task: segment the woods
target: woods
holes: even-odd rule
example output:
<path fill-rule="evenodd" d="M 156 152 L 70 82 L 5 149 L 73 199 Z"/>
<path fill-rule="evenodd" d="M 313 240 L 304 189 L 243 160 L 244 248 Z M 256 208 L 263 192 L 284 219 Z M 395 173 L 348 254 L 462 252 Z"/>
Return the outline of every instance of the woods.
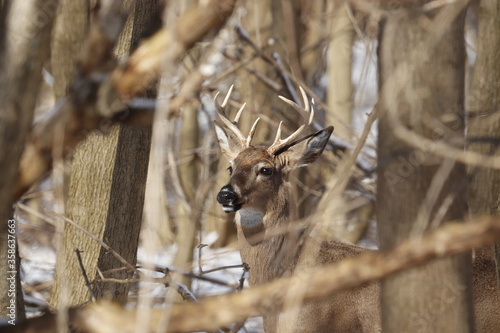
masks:
<path fill-rule="evenodd" d="M 328 331 L 335 329 L 350 332 L 495 332 L 500 321 L 499 270 L 494 261 L 500 258 L 498 123 L 500 16 L 499 1 L 302 1 L 296 0 L 260 1 L 210 0 L 206 1 L 0 0 L 0 199 L 0 261 L 0 308 L 2 332 L 115 332 L 259 332 Z M 312 158 L 306 154 L 298 170 L 288 172 L 293 163 L 282 157 L 330 125 L 334 131 Z M 255 158 L 248 165 L 234 159 L 246 148 L 267 147 L 303 127 L 304 133 L 269 153 L 264 162 Z M 235 208 L 224 214 L 217 192 L 230 183 Z M 334 300 L 344 297 L 361 310 L 347 318 Z M 220 103 L 229 120 L 216 134 L 214 125 Z M 290 197 L 263 191 L 285 183 Z M 270 249 L 263 264 L 256 249 L 261 246 Z M 303 113 L 309 103 L 314 110 L 312 119 Z M 238 146 L 237 154 L 228 153 L 228 144 Z M 333 250 L 335 260 L 325 259 L 325 252 Z M 255 177 L 242 172 L 255 168 Z M 278 219 L 282 227 L 270 229 Z M 319 311 L 330 317 L 324 323 Z"/>

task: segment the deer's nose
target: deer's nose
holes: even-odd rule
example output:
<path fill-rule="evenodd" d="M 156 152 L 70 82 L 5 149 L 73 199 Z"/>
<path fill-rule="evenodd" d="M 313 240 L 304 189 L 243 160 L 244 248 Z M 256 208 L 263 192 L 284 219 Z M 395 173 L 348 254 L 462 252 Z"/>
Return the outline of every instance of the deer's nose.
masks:
<path fill-rule="evenodd" d="M 224 185 L 226 186 L 222 187 L 217 196 L 217 200 L 219 204 L 224 205 L 229 205 L 235 203 L 237 200 L 237 196 L 232 186 L 230 185 Z"/>

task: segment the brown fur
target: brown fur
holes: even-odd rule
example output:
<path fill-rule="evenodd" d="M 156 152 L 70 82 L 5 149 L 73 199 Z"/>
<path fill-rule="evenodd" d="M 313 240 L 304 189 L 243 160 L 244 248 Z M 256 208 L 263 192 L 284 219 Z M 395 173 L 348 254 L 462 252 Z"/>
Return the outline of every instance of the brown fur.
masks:
<path fill-rule="evenodd" d="M 289 185 L 287 181 L 289 172 L 299 165 L 313 162 L 321 153 L 329 136 L 321 131 L 303 140 L 291 144 L 277 155 L 268 149 L 249 146 L 243 148 L 241 141 L 233 142 L 234 137 L 225 133 L 230 130 L 218 128 L 217 135 L 224 153 L 231 162 L 233 171 L 229 182 L 237 196 L 240 207 L 236 215 L 238 239 L 242 260 L 250 266 L 249 281 L 251 285 L 262 284 L 283 276 L 289 275 L 298 270 L 309 270 L 314 266 L 329 264 L 357 256 L 370 250 L 336 241 L 326 241 L 319 243 L 310 237 L 303 241 L 300 232 L 294 226 L 294 212 Z M 309 332 L 314 333 L 325 332 L 361 332 L 366 333 L 381 332 L 379 284 L 372 284 L 337 294 L 321 301 L 301 304 L 299 311 L 264 316 L 264 325 L 266 333 L 277 332 Z M 475 315 L 477 332 L 487 333 L 499 331 L 500 327 L 500 302 L 498 294 L 494 261 L 490 251 L 479 249 L 476 253 L 473 269 L 473 283 Z M 266 175 L 261 172 L 263 167 L 273 169 L 272 175 Z"/>
<path fill-rule="evenodd" d="M 300 158 L 282 154 L 275 158 L 263 148 L 251 147 L 240 152 L 232 163 L 233 172 L 229 184 L 233 186 L 238 193 L 239 199 L 243 204 L 236 216 L 238 239 L 242 260 L 250 266 L 249 281 L 251 285 L 263 284 L 282 276 L 290 274 L 299 269 L 307 269 L 311 266 L 328 264 L 358 255 L 369 250 L 339 242 L 324 242 L 317 245 L 312 238 L 302 245 L 300 231 L 288 229 L 293 225 L 294 207 L 290 205 L 290 186 L 285 180 L 288 172 L 294 168 L 294 160 L 300 162 Z M 374 284 L 338 294 L 323 301 L 302 304 L 299 312 L 288 318 L 286 314 L 281 314 L 281 320 L 276 316 L 264 316 L 265 332 L 380 332 L 378 297 L 378 285 Z M 258 174 L 261 167 L 270 167 L 275 171 L 271 177 L 265 177 Z M 261 215 L 262 219 L 256 223 L 253 219 Z M 300 154 L 305 153 L 300 149 Z"/>

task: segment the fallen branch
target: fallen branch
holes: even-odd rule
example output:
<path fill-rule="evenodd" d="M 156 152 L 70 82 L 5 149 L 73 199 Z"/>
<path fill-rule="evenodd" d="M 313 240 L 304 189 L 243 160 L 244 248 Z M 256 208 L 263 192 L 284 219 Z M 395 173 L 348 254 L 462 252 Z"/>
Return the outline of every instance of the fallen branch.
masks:
<path fill-rule="evenodd" d="M 318 300 L 338 292 L 383 279 L 407 269 L 421 265 L 435 259 L 456 254 L 500 240 L 500 217 L 487 217 L 468 222 L 450 223 L 433 231 L 422 238 L 409 240 L 390 251 L 368 253 L 358 257 L 331 265 L 314 269 L 247 290 L 240 293 L 207 298 L 195 304 L 187 303 L 171 306 L 168 332 L 185 332 L 201 330 L 212 330 L 251 317 L 278 311 L 283 305 L 285 300 L 294 290 L 291 286 L 296 285 L 298 280 L 305 285 L 304 302 Z M 125 309 L 120 305 L 104 302 L 99 302 L 76 309 L 70 309 L 70 321 L 84 332 L 106 332 L 119 330 L 123 332 L 134 332 L 136 325 L 136 315 L 134 310 Z M 46 325 L 54 320 L 55 315 L 50 314 L 40 318 L 31 319 L 19 327 L 21 332 L 27 332 L 29 328 L 36 327 L 38 332 L 46 332 L 50 331 Z M 162 320 L 163 310 L 151 310 L 150 325 L 146 332 L 156 332 L 156 327 Z"/>

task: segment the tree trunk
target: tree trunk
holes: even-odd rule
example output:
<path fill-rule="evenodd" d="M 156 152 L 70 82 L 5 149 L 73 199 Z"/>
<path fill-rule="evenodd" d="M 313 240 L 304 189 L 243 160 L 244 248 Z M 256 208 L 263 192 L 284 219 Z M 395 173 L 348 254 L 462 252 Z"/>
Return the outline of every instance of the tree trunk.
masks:
<path fill-rule="evenodd" d="M 500 155 L 500 148 L 498 141 L 500 137 L 500 119 L 498 112 L 500 105 L 500 64 L 498 60 L 500 56 L 500 5 L 498 1 L 492 0 L 484 0 L 480 2 L 479 18 L 479 29 L 477 38 L 476 59 L 468 104 L 469 110 L 467 133 L 468 150 L 479 152 L 488 155 Z M 468 198 L 468 205 L 472 215 L 500 215 L 500 170 L 475 167 L 469 170 L 472 177 Z M 500 253 L 500 246 L 497 242 L 495 246 L 495 253 L 497 265 L 497 276 L 499 271 Z"/>
<path fill-rule="evenodd" d="M 89 28 L 90 20 L 90 4 L 89 0 L 78 1 L 64 0 L 59 2 L 56 18 L 54 24 L 54 31 L 52 35 L 51 46 L 51 65 L 50 67 L 53 78 L 53 83 L 52 87 L 53 95 L 56 101 L 66 96 L 70 89 L 70 85 L 76 73 L 77 65 L 80 59 L 85 43 Z M 63 163 L 61 179 L 62 185 L 60 192 L 60 203 L 65 202 L 69 192 L 69 186 L 70 180 L 72 159 L 70 155 Z M 29 201 L 35 205 L 40 205 L 41 198 Z M 58 197 L 56 188 L 53 196 Z M 59 213 L 63 213 L 63 208 L 61 205 Z M 57 178 L 52 175 L 54 181 Z M 30 215 L 30 219 L 35 218 Z"/>
<path fill-rule="evenodd" d="M 196 207 L 196 203 L 194 200 L 199 184 L 199 167 L 197 155 L 195 151 L 199 146 L 198 110 L 197 103 L 190 103 L 190 105 L 186 105 L 181 115 L 181 124 L 179 148 L 179 152 L 180 160 L 178 166 L 171 166 L 171 168 L 178 168 L 178 173 L 182 189 L 184 193 L 184 198 L 178 198 L 175 209 L 176 242 L 178 250 L 175 256 L 173 263 L 174 267 L 188 271 L 192 270 L 192 263 L 195 244 L 196 232 L 199 228 L 199 221 L 195 220 L 192 212 L 203 207 Z M 191 290 L 191 279 L 187 277 L 182 277 L 180 281 Z M 177 203 L 180 200 L 185 200 L 190 207 L 186 205 Z"/>
<path fill-rule="evenodd" d="M 66 216 L 102 240 L 108 215 L 111 182 L 112 178 L 116 151 L 118 128 L 114 127 L 113 132 L 106 136 L 97 133 L 89 135 L 85 141 L 75 149 L 68 197 L 66 205 Z M 74 250 L 77 249 L 81 251 L 82 263 L 88 277 L 92 279 L 96 274 L 97 262 L 100 251 L 100 245 L 92 239 L 73 226 L 66 224 L 64 230 L 62 245 L 59 249 L 56 270 L 50 304 L 54 308 L 79 305 L 90 300 L 90 295 Z"/>
<path fill-rule="evenodd" d="M 76 68 L 76 64 L 79 59 L 89 27 L 89 0 L 74 1 L 70 0 L 61 0 L 58 10 L 51 47 L 51 60 L 52 74 L 54 78 L 54 93 L 56 100 L 62 97 L 66 96 L 70 84 L 75 74 Z"/>
<path fill-rule="evenodd" d="M 340 119 L 341 124 L 335 128 L 336 135 L 345 140 L 350 142 L 351 136 L 352 109 L 353 105 L 352 98 L 353 91 L 351 75 L 352 67 L 352 49 L 354 41 L 354 27 L 349 15 L 349 5 L 344 2 L 339 3 L 333 2 L 328 11 L 334 14 L 330 21 L 331 31 L 331 39 L 329 45 L 328 60 L 328 79 L 329 81 L 327 94 L 328 106 L 330 112 L 326 114 L 326 124 L 337 124 Z"/>
<path fill-rule="evenodd" d="M 52 8 L 56 1 L 34 0 L 32 1 L 12 2 L 6 1 L 2 2 L 0 16 L 0 168 L 2 175 L 0 183 L 0 260 L 3 268 L 0 273 L 0 317 L 8 317 L 8 320 L 21 321 L 25 318 L 24 306 L 19 271 L 20 259 L 17 252 L 17 238 L 12 238 L 12 233 L 15 229 L 15 224 L 9 223 L 12 217 L 13 191 L 18 172 L 19 162 L 32 121 L 37 96 L 42 78 L 42 68 L 49 55 L 50 37 L 56 8 Z M 15 312 L 10 317 L 12 304 L 14 304 Z M 16 248 L 15 254 L 8 251 Z"/>
<path fill-rule="evenodd" d="M 199 229 L 199 225 L 200 221 L 195 219 L 193 212 L 198 209 L 204 209 L 201 207 L 197 207 L 194 198 L 200 184 L 200 166 L 196 151 L 199 147 L 198 108 L 199 104 L 196 100 L 184 106 L 183 110 L 180 117 L 181 124 L 180 125 L 178 148 L 173 147 L 176 143 L 170 142 L 173 151 L 178 152 L 179 160 L 177 165 L 171 165 L 169 169 L 176 169 L 177 175 L 171 174 L 173 177 L 178 176 L 183 194 L 183 198 L 177 198 L 175 206 L 171 205 L 169 208 L 174 214 L 174 224 L 176 227 L 176 232 L 175 241 L 178 249 L 173 261 L 173 266 L 186 271 L 192 271 L 193 256 L 195 245 L 196 233 Z M 189 57 L 196 65 L 200 61 L 202 52 L 199 47 L 189 51 Z M 191 289 L 191 279 L 184 276 L 179 276 L 179 282 Z M 183 3 L 180 7 L 189 7 L 196 1 L 190 0 Z M 185 204 L 178 201 L 185 200 Z M 180 8 L 183 12 L 186 8 Z"/>
<path fill-rule="evenodd" d="M 141 224 L 151 136 L 151 128 L 136 128 L 118 125 L 108 136 L 97 135 L 88 137 L 85 144 L 77 149 L 73 166 L 67 209 L 67 216 L 103 240 L 131 264 L 135 266 Z M 97 267 L 102 272 L 123 266 L 116 258 L 103 249 L 91 239 L 71 226 L 67 226 L 64 235 L 64 251 L 59 252 L 62 258 L 58 259 L 54 288 L 51 298 L 51 305 L 56 306 L 62 290 L 61 283 L 67 284 L 69 300 L 68 306 L 79 304 L 89 299 L 89 291 L 85 286 L 74 251 L 75 247 L 81 250 L 84 267 L 90 279 L 97 277 Z M 128 36 L 120 39 L 120 44 L 117 49 L 128 53 L 132 45 L 136 46 L 142 35 L 150 29 L 150 23 L 156 24 L 156 10 L 158 5 L 156 0 L 136 2 L 133 24 L 128 27 L 133 30 Z M 104 297 L 118 301 L 126 301 L 128 293 L 129 285 L 120 283 L 97 283 L 91 288 L 96 299 Z M 119 279 L 131 278 L 132 272 L 119 271 L 104 276 Z M 80 156 L 80 160 L 76 162 L 76 156 Z M 68 281 L 67 276 L 75 277 Z"/>
<path fill-rule="evenodd" d="M 401 10 L 389 15 L 379 41 L 379 70 L 381 97 L 378 108 L 383 114 L 379 122 L 377 200 L 377 212 L 381 249 L 387 249 L 412 236 L 420 236 L 425 230 L 450 220 L 461 220 L 464 214 L 465 167 L 450 160 L 424 153 L 405 143 L 395 135 L 393 116 L 399 118 L 401 125 L 412 130 L 425 137 L 443 141 L 452 144 L 463 139 L 464 64 L 465 55 L 463 29 L 465 11 L 462 3 L 446 6 L 436 11 L 424 13 L 416 10 Z M 384 332 L 472 332 L 470 253 L 433 262 L 423 267 L 405 272 L 382 282 L 382 324 Z M 442 26 L 443 17 L 452 17 L 451 24 Z"/>
<path fill-rule="evenodd" d="M 145 195 L 145 190 L 151 142 L 151 127 L 142 128 L 120 125 L 111 187 L 107 221 L 103 239 L 107 241 L 109 245 L 131 264 L 135 265 L 137 261 L 137 255 Z M 128 53 L 132 52 L 138 45 L 141 38 L 159 26 L 158 0 L 136 1 L 130 39 L 124 42 L 129 44 Z M 122 283 L 99 283 L 94 288 L 94 292 L 97 298 L 104 297 L 117 301 L 126 302 L 130 285 Z M 102 272 L 122 267 L 122 263 L 104 249 L 101 248 L 97 266 Z M 120 279 L 131 279 L 133 272 L 123 270 L 112 273 L 109 277 Z M 155 97 L 155 91 L 147 91 L 147 97 Z"/>
<path fill-rule="evenodd" d="M 353 97 L 353 87 L 351 74 L 352 70 L 352 56 L 355 33 L 354 30 L 354 25 L 349 15 L 350 9 L 348 2 L 330 2 L 328 12 L 332 16 L 329 22 L 330 41 L 328 51 L 327 62 L 328 86 L 327 91 L 328 111 L 325 116 L 327 125 L 331 124 L 335 124 L 335 135 L 348 142 L 352 140 L 352 119 Z M 327 229 L 334 238 L 354 243 L 358 242 L 366 227 L 368 222 L 362 221 L 355 223 L 349 223 L 348 218 L 348 212 L 344 209 L 348 203 L 348 198 L 344 195 L 336 198 L 335 203 L 330 206 L 331 212 L 328 216 L 330 217 L 330 225 Z M 335 175 L 328 175 L 331 179 L 328 181 L 334 181 L 333 177 L 338 177 Z"/>

